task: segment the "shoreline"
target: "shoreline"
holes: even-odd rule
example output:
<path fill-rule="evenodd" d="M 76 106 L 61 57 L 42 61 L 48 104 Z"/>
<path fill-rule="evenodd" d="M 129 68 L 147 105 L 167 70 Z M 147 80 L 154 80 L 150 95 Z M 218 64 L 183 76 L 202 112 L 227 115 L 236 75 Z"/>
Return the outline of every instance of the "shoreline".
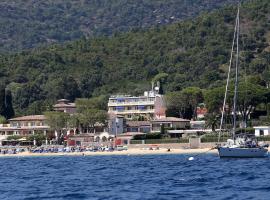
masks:
<path fill-rule="evenodd" d="M 210 148 L 196 149 L 170 149 L 170 151 L 166 151 L 168 150 L 162 148 L 158 150 L 151 150 L 135 149 L 131 149 L 120 151 L 116 151 L 108 152 L 110 151 L 96 152 L 92 152 L 86 151 L 88 152 L 83 152 L 55 153 L 34 153 L 26 152 L 14 154 L 0 154 L 0 158 L 7 157 L 29 157 L 50 156 L 97 156 L 101 156 L 120 155 L 124 155 L 128 156 L 133 155 L 161 155 L 170 154 L 168 155 L 175 154 L 183 155 L 188 154 L 217 154 L 217 150 L 215 149 L 214 149 L 210 151 Z"/>

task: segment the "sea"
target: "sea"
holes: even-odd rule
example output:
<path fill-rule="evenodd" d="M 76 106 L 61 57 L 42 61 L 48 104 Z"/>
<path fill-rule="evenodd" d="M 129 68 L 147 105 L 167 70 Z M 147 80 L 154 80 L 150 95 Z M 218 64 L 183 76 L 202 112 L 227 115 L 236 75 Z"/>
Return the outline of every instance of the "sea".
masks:
<path fill-rule="evenodd" d="M 8 157 L 0 158 L 0 199 L 3 200 L 38 200 L 42 199 L 51 200 L 74 200 L 78 199 L 101 200 L 111 199 L 112 200 L 138 200 L 149 199 L 153 200 L 188 199 L 204 200 L 215 199 L 245 200 L 250 199 L 262 200 L 265 199 L 270 200 L 270 158 L 254 159 L 220 159 L 216 154 L 202 154 L 204 155 L 195 156 L 193 161 L 188 159 L 191 155 L 159 155 L 117 156 L 65 156 Z"/>

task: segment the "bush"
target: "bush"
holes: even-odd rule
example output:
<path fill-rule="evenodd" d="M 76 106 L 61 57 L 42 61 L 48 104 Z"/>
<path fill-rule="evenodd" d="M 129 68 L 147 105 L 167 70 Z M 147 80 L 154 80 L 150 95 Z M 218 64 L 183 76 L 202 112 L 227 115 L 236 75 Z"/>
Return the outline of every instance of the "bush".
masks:
<path fill-rule="evenodd" d="M 145 140 L 145 144 L 157 144 L 172 143 L 187 143 L 190 141 L 186 138 L 180 138 L 178 139 L 151 139 Z M 142 140 L 131 140 L 130 143 L 133 144 L 142 144 Z"/>
<path fill-rule="evenodd" d="M 201 138 L 201 142 L 203 143 L 214 142 L 218 142 L 218 137 L 208 137 L 204 138 L 205 137 Z M 221 137 L 219 142 L 225 142 L 232 137 Z"/>
<path fill-rule="evenodd" d="M 38 146 L 42 145 L 42 141 L 46 140 L 46 138 L 44 134 L 36 134 L 32 135 L 29 135 L 27 138 L 27 140 L 32 141 L 36 140 L 36 142 L 37 146 Z"/>
<path fill-rule="evenodd" d="M 161 134 L 159 133 L 147 133 L 149 134 L 141 135 L 136 135 L 134 136 L 134 140 L 140 140 L 155 139 L 161 139 Z"/>
<path fill-rule="evenodd" d="M 260 136 L 262 137 L 257 137 L 257 141 L 270 141 L 270 136 Z"/>
<path fill-rule="evenodd" d="M 23 136 L 19 135 L 10 135 L 12 136 L 8 136 L 7 139 L 8 140 L 17 140 L 23 138 Z"/>
<path fill-rule="evenodd" d="M 254 128 L 239 128 L 237 129 L 236 130 L 236 134 L 243 134 L 244 133 L 249 134 L 253 134 L 254 136 L 255 130 Z"/>

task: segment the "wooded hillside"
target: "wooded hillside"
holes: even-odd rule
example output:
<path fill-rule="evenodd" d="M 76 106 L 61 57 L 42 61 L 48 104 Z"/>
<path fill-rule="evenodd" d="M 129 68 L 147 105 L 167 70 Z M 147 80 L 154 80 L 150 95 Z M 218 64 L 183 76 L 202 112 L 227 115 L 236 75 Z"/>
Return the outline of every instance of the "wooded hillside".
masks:
<path fill-rule="evenodd" d="M 93 36 L 104 35 L 110 35 L 116 32 L 128 31 L 134 28 L 144 28 L 159 25 L 170 24 L 177 21 L 196 16 L 202 11 L 209 11 L 221 7 L 225 4 L 236 2 L 233 0 L 112 0 L 26 0 L 0 0 L 0 51 L 15 51 L 32 48 L 37 46 L 74 40 L 84 37 L 88 38 Z"/>
<path fill-rule="evenodd" d="M 224 85 L 228 64 L 236 12 L 236 7 L 230 6 L 208 14 L 203 14 L 193 20 L 189 20 L 171 25 L 156 27 L 149 30 L 134 31 L 116 34 L 112 37 L 99 37 L 92 39 L 84 39 L 66 44 L 62 46 L 54 45 L 47 47 L 10 55 L 1 55 L 0 60 L 0 74 L 2 82 L 12 93 L 13 103 L 16 113 L 35 114 L 47 109 L 56 99 L 65 98 L 73 100 L 77 97 L 85 97 L 98 96 L 104 94 L 127 93 L 140 94 L 145 90 L 150 88 L 150 81 L 157 75 L 161 73 L 168 73 L 167 79 L 164 81 L 163 88 L 165 92 L 178 91 L 189 86 L 195 86 L 208 89 Z M 261 85 L 269 84 L 269 79 L 270 47 L 270 2 L 266 0 L 256 0 L 241 6 L 241 73 L 262 81 Z"/>

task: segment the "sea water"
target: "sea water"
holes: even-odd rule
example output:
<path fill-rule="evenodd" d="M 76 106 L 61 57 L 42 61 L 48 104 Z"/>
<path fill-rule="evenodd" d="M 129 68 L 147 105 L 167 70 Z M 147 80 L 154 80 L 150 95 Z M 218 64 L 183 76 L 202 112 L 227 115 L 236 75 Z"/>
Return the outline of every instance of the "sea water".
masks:
<path fill-rule="evenodd" d="M 191 155 L 151 155 L 129 156 L 97 156 L 27 157 L 0 158 L 1 167 L 0 170 L 0 200 L 9 199 L 14 200 L 19 199 L 32 200 L 47 199 L 61 199 L 66 200 L 87 199 L 113 199 L 117 200 L 124 199 L 154 199 L 175 199 L 179 200 L 184 199 L 197 199 L 201 200 L 218 199 L 270 199 L 270 158 L 258 159 L 221 159 L 213 154 L 197 156 L 191 161 L 188 159 Z"/>

